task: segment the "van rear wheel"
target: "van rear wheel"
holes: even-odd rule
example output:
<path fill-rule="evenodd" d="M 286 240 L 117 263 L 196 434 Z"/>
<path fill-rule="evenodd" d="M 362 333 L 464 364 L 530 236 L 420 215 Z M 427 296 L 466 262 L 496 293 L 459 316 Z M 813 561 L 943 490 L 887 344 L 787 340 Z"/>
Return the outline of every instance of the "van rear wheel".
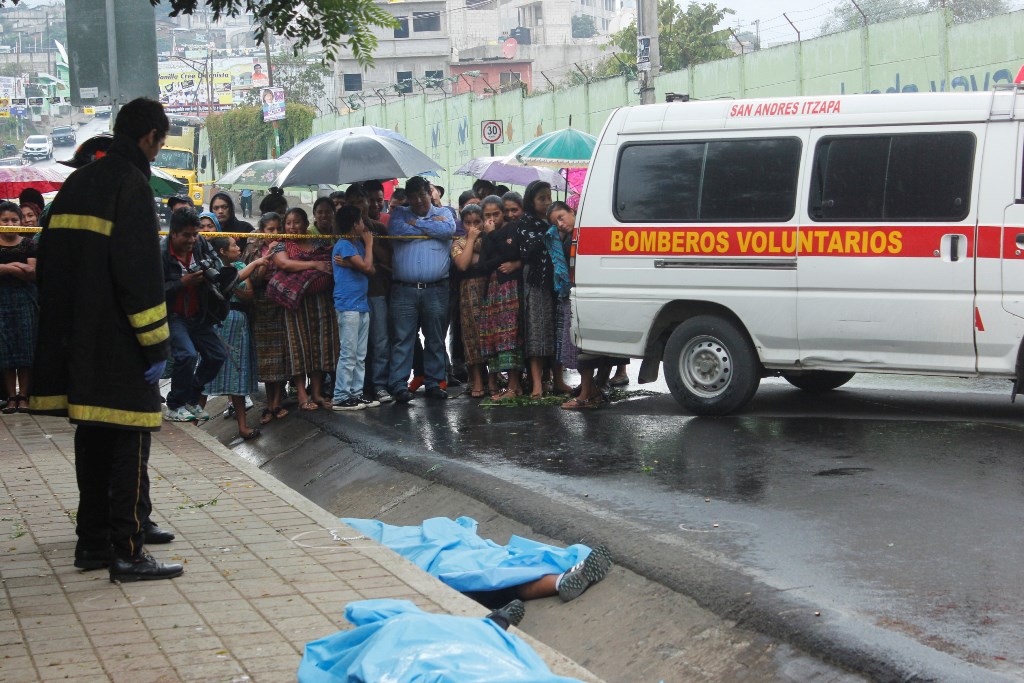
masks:
<path fill-rule="evenodd" d="M 677 326 L 670 336 L 665 347 L 664 362 L 667 384 L 675 399 L 684 407 L 697 415 L 724 415 L 741 408 L 753 397 L 759 385 L 761 373 L 760 364 L 753 346 L 745 331 L 731 321 L 714 315 L 695 316 Z"/>
<path fill-rule="evenodd" d="M 856 373 L 829 371 L 796 371 L 782 373 L 783 378 L 792 385 L 798 388 L 811 393 L 821 393 L 833 390 L 847 383 L 854 377 Z"/>

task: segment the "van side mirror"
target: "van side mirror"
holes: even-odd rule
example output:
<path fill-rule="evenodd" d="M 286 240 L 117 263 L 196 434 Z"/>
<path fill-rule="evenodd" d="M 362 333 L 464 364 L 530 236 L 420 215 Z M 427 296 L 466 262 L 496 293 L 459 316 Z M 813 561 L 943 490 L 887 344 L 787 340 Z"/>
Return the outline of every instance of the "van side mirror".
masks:
<path fill-rule="evenodd" d="M 207 167 L 207 157 L 206 155 L 202 155 L 201 160 L 201 171 L 205 172 Z"/>

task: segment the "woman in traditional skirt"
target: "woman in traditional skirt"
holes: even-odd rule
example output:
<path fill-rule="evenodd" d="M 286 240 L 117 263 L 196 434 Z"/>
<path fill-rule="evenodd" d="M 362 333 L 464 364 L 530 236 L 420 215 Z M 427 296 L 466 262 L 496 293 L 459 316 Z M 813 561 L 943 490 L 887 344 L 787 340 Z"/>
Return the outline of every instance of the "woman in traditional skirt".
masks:
<path fill-rule="evenodd" d="M 234 291 L 230 304 L 231 308 L 226 319 L 218 326 L 217 331 L 228 352 L 228 357 L 218 374 L 205 388 L 204 393 L 209 396 L 229 395 L 238 424 L 240 437 L 246 441 L 260 437 L 260 429 L 250 429 L 246 423 L 245 396 L 257 391 L 256 355 L 250 328 L 248 312 L 252 296 L 252 291 L 247 281 L 252 273 L 258 268 L 267 266 L 269 257 L 258 258 L 246 266 L 241 260 L 241 251 L 235 239 L 230 237 L 215 237 L 210 239 L 210 243 L 223 264 L 229 264 L 237 269 L 239 281 Z"/>
<path fill-rule="evenodd" d="M 287 363 L 287 342 L 284 320 L 284 309 L 266 296 L 266 282 L 273 273 L 272 263 L 268 260 L 266 266 L 259 267 L 251 274 L 249 282 L 253 292 L 252 309 L 254 345 L 257 359 L 256 372 L 258 380 L 265 385 L 267 403 L 260 420 L 261 424 L 267 424 L 274 418 L 281 419 L 290 412 L 281 406 L 288 374 Z M 245 261 L 250 262 L 269 256 L 279 242 L 271 239 L 249 239 L 246 248 L 249 255 Z M 262 233 L 279 233 L 281 229 L 281 215 L 275 212 L 267 212 L 260 217 L 258 230 Z"/>
<path fill-rule="evenodd" d="M 520 259 L 523 264 L 523 297 L 522 301 L 525 354 L 528 360 L 531 382 L 531 398 L 541 398 L 543 394 L 543 372 L 548 359 L 555 355 L 555 305 L 552 261 L 545 242 L 545 235 L 549 227 L 546 218 L 546 212 L 551 203 L 551 185 L 543 181 L 533 181 L 527 187 L 524 197 L 524 215 L 515 222 L 520 248 Z"/>
<path fill-rule="evenodd" d="M 453 262 L 458 270 L 463 274 L 459 284 L 460 310 L 464 356 L 470 380 L 472 398 L 484 398 L 484 378 L 487 372 L 486 359 L 482 351 L 480 319 L 484 308 L 486 291 L 489 273 L 480 270 L 479 265 L 484 230 L 483 211 L 479 204 L 466 204 L 460 215 L 466 235 L 455 240 L 451 250 Z"/>
<path fill-rule="evenodd" d="M 5 232 L 0 234 L 0 367 L 3 371 L 4 380 L 8 401 L 2 413 L 27 412 L 31 381 L 31 370 L 37 334 L 38 304 L 35 282 L 36 245 L 34 241 L 20 234 Z M 22 226 L 22 214 L 18 204 L 0 201 L 0 227 L 8 228 Z"/>
<path fill-rule="evenodd" d="M 521 266 L 519 259 L 519 245 L 515 223 L 507 222 L 484 236 L 478 268 L 481 273 L 489 273 L 483 311 L 480 322 L 481 351 L 492 372 L 508 372 L 508 387 L 499 393 L 492 394 L 492 399 L 498 401 L 522 395 L 520 376 L 523 365 L 520 312 Z"/>
<path fill-rule="evenodd" d="M 333 286 L 327 286 L 322 291 L 305 293 L 302 297 L 296 310 L 284 310 L 289 369 L 293 384 L 298 390 L 300 410 L 314 411 L 320 408 L 331 409 L 331 401 L 323 396 L 323 375 L 336 369 L 339 353 L 339 334 L 333 302 Z M 333 278 L 331 260 L 333 244 L 312 244 L 310 240 L 286 239 L 274 249 L 273 262 L 277 269 L 292 272 L 311 269 L 321 270 Z M 292 208 L 286 213 L 284 229 L 286 234 L 307 235 L 309 221 L 306 212 L 300 208 Z M 312 390 L 307 394 L 305 379 L 308 375 Z"/>

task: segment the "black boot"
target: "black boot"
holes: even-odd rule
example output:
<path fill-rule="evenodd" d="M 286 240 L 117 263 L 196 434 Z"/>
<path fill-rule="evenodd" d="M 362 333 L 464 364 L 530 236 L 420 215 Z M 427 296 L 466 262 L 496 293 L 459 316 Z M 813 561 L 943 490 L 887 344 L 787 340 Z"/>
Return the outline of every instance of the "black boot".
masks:
<path fill-rule="evenodd" d="M 153 558 L 144 552 L 131 559 L 115 558 L 109 568 L 110 582 L 128 582 L 167 579 L 175 578 L 183 573 L 183 564 L 163 564 L 158 562 Z"/>
<path fill-rule="evenodd" d="M 144 543 L 147 545 L 153 545 L 166 544 L 172 542 L 175 538 L 175 534 L 171 532 L 160 529 L 154 522 L 147 520 L 143 525 L 143 529 L 145 534 Z"/>
<path fill-rule="evenodd" d="M 85 570 L 94 570 L 108 567 L 111 563 L 113 558 L 112 550 L 108 549 L 90 550 L 76 550 L 74 565 L 77 568 Z"/>

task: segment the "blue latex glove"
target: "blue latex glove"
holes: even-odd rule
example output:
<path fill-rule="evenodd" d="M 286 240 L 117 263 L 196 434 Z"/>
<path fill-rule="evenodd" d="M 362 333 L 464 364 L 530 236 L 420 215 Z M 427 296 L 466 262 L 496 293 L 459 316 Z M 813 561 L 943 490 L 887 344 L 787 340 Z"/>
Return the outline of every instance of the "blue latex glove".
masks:
<path fill-rule="evenodd" d="M 144 376 L 145 381 L 150 384 L 156 384 L 163 376 L 167 361 L 166 360 L 162 360 L 155 363 L 148 368 L 145 373 Z"/>

